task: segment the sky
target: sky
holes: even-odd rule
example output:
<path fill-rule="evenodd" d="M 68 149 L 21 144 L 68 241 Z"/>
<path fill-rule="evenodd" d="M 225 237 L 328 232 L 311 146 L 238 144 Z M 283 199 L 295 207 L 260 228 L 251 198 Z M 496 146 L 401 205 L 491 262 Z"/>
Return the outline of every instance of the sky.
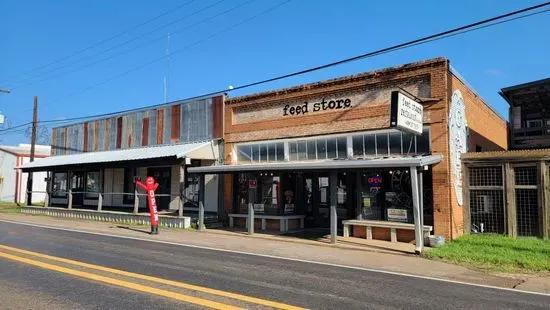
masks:
<path fill-rule="evenodd" d="M 2 0 L 0 12 L 0 89 L 10 89 L 10 94 L 0 93 L 0 112 L 7 118 L 3 128 L 31 122 L 33 97 L 38 96 L 38 120 L 56 120 L 118 111 L 164 103 L 164 81 L 167 77 L 167 100 L 174 101 L 222 90 L 324 64 L 365 53 L 540 3 L 544 1 L 482 0 L 447 1 L 433 0 L 420 1 L 306 0 L 146 0 L 124 1 L 96 0 Z M 550 25 L 550 11 L 538 15 L 319 71 L 228 93 L 232 97 L 365 72 L 436 57 L 445 57 L 485 101 L 506 119 L 508 112 L 507 103 L 497 94 L 501 88 L 549 77 Z M 29 143 L 30 137 L 23 131 L 0 132 L 0 144 Z"/>

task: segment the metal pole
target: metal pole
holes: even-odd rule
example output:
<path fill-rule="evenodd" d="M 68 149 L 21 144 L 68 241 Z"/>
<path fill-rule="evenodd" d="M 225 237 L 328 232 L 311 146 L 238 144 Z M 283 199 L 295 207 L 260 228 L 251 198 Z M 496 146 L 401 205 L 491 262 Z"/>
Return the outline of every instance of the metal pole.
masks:
<path fill-rule="evenodd" d="M 180 165 L 180 170 L 179 191 L 179 200 L 178 211 L 178 215 L 180 218 L 183 217 L 183 206 L 184 202 L 185 186 L 185 178 L 187 177 L 185 174 L 185 158 L 184 161 L 182 165 Z"/>
<path fill-rule="evenodd" d="M 254 214 L 253 203 L 249 202 L 248 207 L 249 210 L 248 215 L 247 221 L 248 225 L 248 234 L 250 235 L 254 234 Z"/>
<path fill-rule="evenodd" d="M 37 111 L 38 97 L 36 96 L 34 97 L 33 112 L 32 130 L 31 141 L 30 158 L 30 162 L 34 162 L 35 152 L 36 137 L 37 117 Z M 32 201 L 33 179 L 33 172 L 29 170 L 28 174 L 27 185 L 27 205 L 32 205 Z"/>
<path fill-rule="evenodd" d="M 204 230 L 204 207 L 203 202 L 199 202 L 199 217 L 198 230 Z"/>
<path fill-rule="evenodd" d="M 421 169 L 418 174 L 418 179 L 419 195 L 420 215 L 420 222 L 422 229 L 422 234 L 424 238 L 424 210 L 423 191 L 423 172 Z"/>
<path fill-rule="evenodd" d="M 413 210 L 415 230 L 415 242 L 416 240 L 415 250 L 416 254 L 420 254 L 423 249 L 423 228 L 421 224 L 420 206 L 418 181 L 417 168 L 416 166 L 411 166 L 410 169 L 411 181 L 413 204 Z"/>
<path fill-rule="evenodd" d="M 68 208 L 69 210 L 72 209 L 73 198 L 72 189 L 70 188 L 68 192 Z"/>
<path fill-rule="evenodd" d="M 134 192 L 134 205 L 133 214 L 138 214 L 139 208 L 139 200 L 138 191 L 137 187 L 135 187 Z"/>
<path fill-rule="evenodd" d="M 102 211 L 103 197 L 102 193 L 100 191 L 98 194 L 98 202 L 97 211 Z"/>
<path fill-rule="evenodd" d="M 330 191 L 330 217 L 331 243 L 336 245 L 337 239 L 337 209 L 336 211 L 337 205 L 337 172 L 331 172 L 329 179 Z"/>

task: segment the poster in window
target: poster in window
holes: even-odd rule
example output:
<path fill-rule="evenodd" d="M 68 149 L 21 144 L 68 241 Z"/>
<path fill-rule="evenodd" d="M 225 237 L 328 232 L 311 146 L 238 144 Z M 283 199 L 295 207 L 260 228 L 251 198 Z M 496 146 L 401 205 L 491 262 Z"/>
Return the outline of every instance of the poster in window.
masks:
<path fill-rule="evenodd" d="M 407 214 L 407 210 L 403 209 L 387 209 L 387 215 L 388 221 L 403 222 L 407 222 L 408 220 Z"/>
<path fill-rule="evenodd" d="M 284 214 L 293 214 L 294 212 L 294 204 L 290 204 L 289 203 L 285 204 L 284 210 Z"/>
<path fill-rule="evenodd" d="M 255 214 L 256 213 L 264 213 L 265 208 L 263 203 L 262 205 L 261 203 L 259 204 L 254 204 L 253 206 Z"/>

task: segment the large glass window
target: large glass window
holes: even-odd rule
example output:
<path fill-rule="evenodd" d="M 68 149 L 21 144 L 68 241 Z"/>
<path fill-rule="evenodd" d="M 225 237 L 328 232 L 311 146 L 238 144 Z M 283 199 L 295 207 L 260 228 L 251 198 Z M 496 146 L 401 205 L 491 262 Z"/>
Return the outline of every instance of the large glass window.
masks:
<path fill-rule="evenodd" d="M 431 151 L 430 142 L 430 132 L 429 128 L 424 128 L 423 131 L 422 135 L 416 137 L 417 145 L 417 153 L 423 154 L 432 152 Z"/>
<path fill-rule="evenodd" d="M 90 171 L 86 173 L 86 190 L 85 198 L 90 199 L 97 199 L 99 195 L 100 183 L 100 175 L 99 171 Z"/>
<path fill-rule="evenodd" d="M 188 185 L 186 189 L 185 188 L 184 196 L 185 194 L 184 201 L 184 208 L 197 208 L 199 205 L 199 183 L 200 179 L 199 175 L 195 174 L 187 174 L 186 179 L 187 177 Z"/>
<path fill-rule="evenodd" d="M 327 141 L 327 159 L 332 159 L 337 158 L 337 139 L 335 138 L 328 138 Z"/>
<path fill-rule="evenodd" d="M 327 146 L 326 139 L 317 139 L 317 159 L 322 160 L 327 158 Z"/>
<path fill-rule="evenodd" d="M 307 154 L 308 160 L 315 160 L 317 159 L 316 144 L 315 140 L 308 140 L 307 143 Z"/>
<path fill-rule="evenodd" d="M 403 131 L 402 136 L 403 154 L 407 155 L 410 154 L 415 154 L 416 152 L 416 135 L 413 134 L 408 132 L 404 132 Z"/>
<path fill-rule="evenodd" d="M 123 203 L 126 204 L 133 204 L 135 195 L 130 193 L 134 193 L 135 189 L 135 184 L 134 179 L 137 173 L 136 174 L 136 169 L 132 168 L 125 168 L 124 171 L 124 186 L 123 184 L 124 193 L 128 193 L 123 196 Z"/>
<path fill-rule="evenodd" d="M 365 153 L 364 142 L 363 135 L 356 135 L 352 137 L 353 156 L 363 156 Z"/>
<path fill-rule="evenodd" d="M 337 140 L 337 158 L 342 159 L 348 158 L 347 157 L 347 137 L 339 137 Z"/>
<path fill-rule="evenodd" d="M 402 154 L 401 137 L 401 132 L 399 131 L 397 132 L 391 132 L 390 131 L 389 136 L 390 154 Z"/>
<path fill-rule="evenodd" d="M 388 133 L 377 133 L 376 135 L 377 155 L 382 156 L 387 156 L 388 154 Z"/>
<path fill-rule="evenodd" d="M 285 160 L 284 159 L 284 142 L 278 143 L 270 143 L 252 144 L 238 145 L 236 148 L 237 156 L 238 163 L 266 162 L 281 161 Z"/>
<path fill-rule="evenodd" d="M 55 172 L 53 175 L 53 186 L 52 197 L 63 198 L 67 197 L 67 172 Z"/>
<path fill-rule="evenodd" d="M 237 147 L 237 158 L 239 162 L 252 162 L 252 150 L 250 145 L 240 145 L 238 146 Z"/>
<path fill-rule="evenodd" d="M 280 196 L 281 191 L 280 189 L 281 183 L 280 176 L 274 175 L 271 173 L 262 173 L 258 175 L 250 173 L 239 173 L 236 178 L 237 185 L 235 189 L 237 193 L 237 213 L 248 213 L 249 195 L 249 191 L 252 191 L 252 202 L 255 213 L 260 214 L 278 215 L 282 200 Z M 251 179 L 255 181 L 255 188 L 249 188 Z"/>

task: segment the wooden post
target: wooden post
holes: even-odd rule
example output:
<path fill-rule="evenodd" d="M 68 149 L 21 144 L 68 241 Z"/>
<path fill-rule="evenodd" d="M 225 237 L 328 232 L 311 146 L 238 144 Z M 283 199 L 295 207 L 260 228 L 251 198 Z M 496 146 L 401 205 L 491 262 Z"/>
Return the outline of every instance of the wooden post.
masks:
<path fill-rule="evenodd" d="M 179 191 L 179 196 L 178 215 L 179 217 L 183 217 L 183 209 L 185 189 L 185 177 L 186 179 L 185 172 L 185 161 L 180 167 Z"/>
<path fill-rule="evenodd" d="M 102 211 L 103 197 L 103 195 L 100 191 L 98 194 L 98 200 L 97 211 Z"/>
<path fill-rule="evenodd" d="M 99 172 L 99 185 L 98 202 L 97 211 L 102 211 L 103 199 L 103 181 L 104 169 L 100 169 Z"/>
<path fill-rule="evenodd" d="M 505 177 L 506 183 L 505 187 L 506 203 L 507 227 L 508 235 L 511 237 L 517 237 L 517 226 L 515 192 L 515 175 L 512 167 L 510 163 L 505 163 Z"/>
<path fill-rule="evenodd" d="M 134 192 L 134 205 L 133 214 L 138 214 L 139 208 L 139 200 L 138 191 L 137 187 L 135 187 Z"/>
<path fill-rule="evenodd" d="M 470 167 L 468 165 L 462 164 L 463 178 L 463 182 L 462 186 L 463 194 L 463 216 L 464 234 L 471 234 L 471 218 L 470 195 L 470 190 L 469 171 Z"/>
<path fill-rule="evenodd" d="M 330 173 L 329 181 L 330 189 L 330 223 L 331 243 L 336 245 L 337 239 L 337 179 L 338 175 L 336 171 Z"/>
<path fill-rule="evenodd" d="M 550 174 L 549 167 L 547 163 L 543 161 L 540 165 L 541 172 L 542 178 L 542 182 L 539 190 L 543 193 L 542 209 L 541 207 L 542 226 L 543 238 L 547 239 L 550 238 Z"/>
<path fill-rule="evenodd" d="M 68 208 L 69 210 L 72 209 L 73 197 L 72 192 L 72 188 L 69 188 L 68 195 Z"/>
<path fill-rule="evenodd" d="M 419 189 L 419 184 L 418 180 L 419 176 L 417 172 L 417 166 L 410 166 L 410 173 L 411 181 L 413 204 L 413 211 L 415 231 L 415 254 L 421 254 L 423 249 L 423 227 L 421 226 L 420 201 L 419 197 L 421 192 Z M 393 234 L 393 229 L 392 232 L 392 242 L 394 241 Z"/>

